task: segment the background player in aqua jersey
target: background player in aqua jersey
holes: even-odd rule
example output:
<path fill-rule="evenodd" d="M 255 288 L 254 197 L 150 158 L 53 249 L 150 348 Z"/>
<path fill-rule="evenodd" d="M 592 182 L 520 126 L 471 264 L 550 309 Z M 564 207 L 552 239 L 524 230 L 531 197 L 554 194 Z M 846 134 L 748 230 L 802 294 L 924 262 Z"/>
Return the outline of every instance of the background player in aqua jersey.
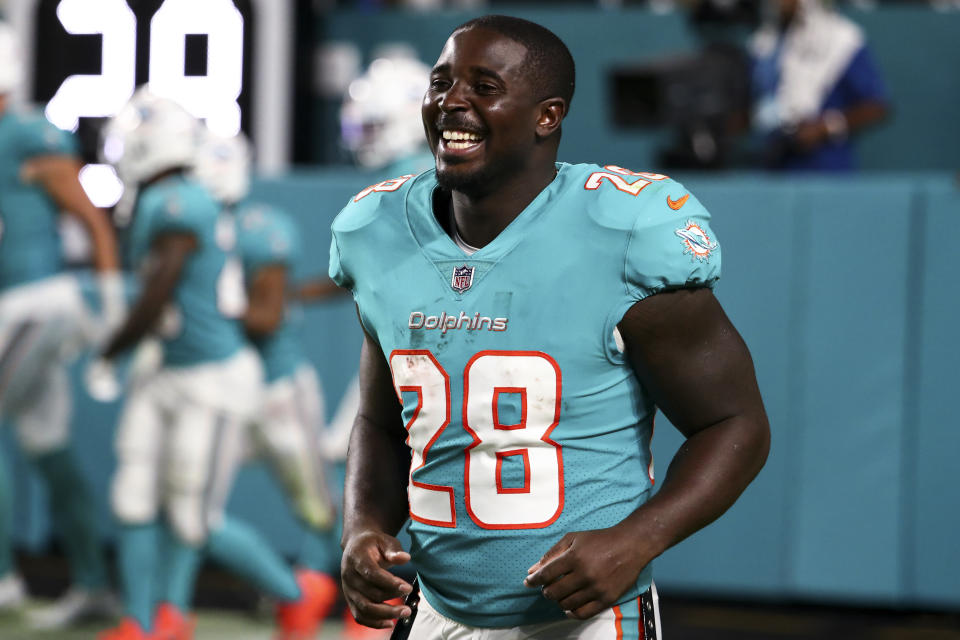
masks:
<path fill-rule="evenodd" d="M 332 553 L 335 543 L 335 510 L 328 487 L 318 439 L 325 419 L 321 389 L 315 371 L 303 355 L 295 324 L 291 319 L 287 302 L 291 283 L 301 258 L 300 235 L 291 217 L 268 204 L 244 201 L 249 192 L 251 149 L 243 134 L 226 138 L 207 132 L 197 157 L 195 175 L 235 217 L 248 299 L 243 319 L 246 333 L 262 359 L 266 384 L 263 407 L 251 427 L 245 454 L 263 456 L 280 482 L 305 529 L 296 575 L 253 528 L 238 519 L 226 517 L 211 535 L 207 551 L 214 560 L 247 577 L 266 594 L 278 600 L 279 638 L 310 638 L 336 602 L 339 590 L 332 574 L 336 571 L 338 556 Z"/>
<path fill-rule="evenodd" d="M 13 109 L 7 100 L 19 81 L 22 67 L 12 29 L 0 22 L 0 417 L 14 425 L 17 441 L 49 489 L 51 511 L 70 564 L 73 586 L 58 603 L 34 613 L 33 621 L 41 627 L 61 627 L 89 615 L 110 615 L 116 608 L 108 589 L 108 578 L 95 519 L 96 512 L 89 489 L 70 448 L 71 390 L 66 370 L 66 358 L 97 338 L 97 324 L 110 327 L 122 316 L 123 300 L 113 232 L 106 214 L 92 205 L 77 179 L 81 165 L 73 136 L 50 125 L 38 111 Z M 18 605 L 24 600 L 24 587 L 14 568 L 11 554 L 12 498 L 5 470 L 0 469 L 0 610 Z M 93 260 L 98 276 L 92 281 L 64 270 L 58 224 L 61 211 L 66 211 L 84 226 L 92 241 Z"/>
<path fill-rule="evenodd" d="M 556 164 L 560 132 L 574 89 L 574 63 L 564 44 L 546 28 L 517 18 L 487 15 L 455 29 L 433 69 L 421 112 L 437 171 L 381 183 L 359 193 L 333 222 L 330 274 L 353 291 L 365 337 L 361 360 L 361 401 L 348 452 L 342 582 L 347 600 L 359 621 L 385 628 L 411 608 L 381 603 L 412 588 L 385 569 L 414 557 L 423 593 L 410 638 L 656 638 L 658 614 L 649 563 L 660 553 L 720 516 L 754 478 L 767 458 L 769 430 L 748 350 L 712 293 L 721 257 L 706 211 L 682 186 L 664 176 L 608 166 Z M 656 407 L 687 437 L 657 493 L 653 495 L 649 448 Z M 412 553 L 403 551 L 394 536 L 410 506 Z"/>
<path fill-rule="evenodd" d="M 129 237 L 131 262 L 140 272 L 143 291 L 101 355 L 108 362 L 140 341 L 154 331 L 162 340 L 163 364 L 151 375 L 142 375 L 128 394 L 116 436 L 117 466 L 112 485 L 112 506 L 120 525 L 117 552 L 126 616 L 119 625 L 100 637 L 112 640 L 170 637 L 185 640 L 193 635 L 186 613 L 202 546 L 219 521 L 232 479 L 244 428 L 259 407 L 262 375 L 258 358 L 246 344 L 240 319 L 246 307 L 241 265 L 236 253 L 236 228 L 205 188 L 185 174 L 195 157 L 201 134 L 200 124 L 180 106 L 145 89 L 139 89 L 105 129 L 103 154 L 116 168 L 126 190 L 137 190 Z"/>

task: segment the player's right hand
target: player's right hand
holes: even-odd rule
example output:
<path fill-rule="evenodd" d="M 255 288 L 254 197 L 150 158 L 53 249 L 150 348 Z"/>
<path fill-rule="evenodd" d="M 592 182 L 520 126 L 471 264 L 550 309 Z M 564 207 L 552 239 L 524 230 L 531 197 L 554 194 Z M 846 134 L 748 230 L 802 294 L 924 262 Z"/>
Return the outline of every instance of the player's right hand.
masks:
<path fill-rule="evenodd" d="M 375 628 L 392 628 L 396 619 L 409 617 L 412 613 L 409 607 L 402 604 L 394 605 L 385 603 L 391 599 L 405 596 L 413 590 L 411 585 L 388 571 L 388 567 L 408 563 L 411 555 L 404 551 L 396 538 L 381 532 L 368 530 L 356 534 L 349 539 L 345 547 L 341 564 L 342 589 L 347 603 L 355 619 L 361 624 Z"/>

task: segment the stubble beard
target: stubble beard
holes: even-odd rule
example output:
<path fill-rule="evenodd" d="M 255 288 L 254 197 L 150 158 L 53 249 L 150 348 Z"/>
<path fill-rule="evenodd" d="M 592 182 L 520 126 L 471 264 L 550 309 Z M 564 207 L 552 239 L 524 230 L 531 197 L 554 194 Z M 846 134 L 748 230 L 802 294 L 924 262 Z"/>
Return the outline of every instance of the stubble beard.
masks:
<path fill-rule="evenodd" d="M 437 169 L 436 174 L 438 185 L 445 190 L 452 192 L 456 191 L 472 198 L 481 197 L 491 192 L 494 188 L 496 172 L 489 165 L 477 170 L 464 172 L 448 169 Z"/>

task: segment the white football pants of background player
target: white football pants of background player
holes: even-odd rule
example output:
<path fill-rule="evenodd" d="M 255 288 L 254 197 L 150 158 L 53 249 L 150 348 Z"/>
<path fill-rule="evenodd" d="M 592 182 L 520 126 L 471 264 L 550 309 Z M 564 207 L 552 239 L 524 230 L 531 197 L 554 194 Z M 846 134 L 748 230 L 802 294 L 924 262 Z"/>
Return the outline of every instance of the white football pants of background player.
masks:
<path fill-rule="evenodd" d="M 324 422 L 323 396 L 318 378 L 312 365 L 300 365 L 292 375 L 280 378 L 267 385 L 261 414 L 253 424 L 245 457 L 262 457 L 266 459 L 283 486 L 292 503 L 297 516 L 308 526 L 316 530 L 329 530 L 334 524 L 334 510 L 322 461 L 319 440 Z"/>
<path fill-rule="evenodd" d="M 62 274 L 9 289 L 0 294 L 0 416 L 14 421 L 18 441 L 25 452 L 35 456 L 62 449 L 68 443 L 72 401 L 71 391 L 65 363 L 81 349 L 91 344 L 101 335 L 94 317 L 84 302 L 78 281 L 72 274 Z"/>
<path fill-rule="evenodd" d="M 137 374 L 132 382 L 116 436 L 117 468 L 112 485 L 111 500 L 114 513 L 122 523 L 134 525 L 154 522 L 162 509 L 173 532 L 180 540 L 192 546 L 203 545 L 209 533 L 219 525 L 239 461 L 248 426 L 260 407 L 263 388 L 260 360 L 252 349 L 246 347 L 226 360 L 185 367 L 164 367 L 151 371 L 151 367 L 135 362 Z"/>

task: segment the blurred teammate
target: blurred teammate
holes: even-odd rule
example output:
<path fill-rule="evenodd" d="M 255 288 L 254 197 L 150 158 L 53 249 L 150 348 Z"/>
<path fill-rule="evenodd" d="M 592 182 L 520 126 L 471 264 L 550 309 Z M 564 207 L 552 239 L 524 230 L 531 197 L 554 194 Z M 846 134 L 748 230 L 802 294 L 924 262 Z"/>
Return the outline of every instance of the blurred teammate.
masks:
<path fill-rule="evenodd" d="M 8 103 L 9 95 L 19 81 L 22 65 L 11 28 L 0 22 L 0 417 L 14 424 L 17 440 L 49 489 L 50 508 L 70 564 L 73 586 L 59 602 L 36 613 L 33 620 L 39 627 L 61 627 L 85 617 L 112 615 L 117 608 L 108 590 L 108 578 L 95 519 L 97 515 L 89 490 L 69 447 L 72 393 L 66 370 L 66 359 L 98 338 L 98 327 L 114 327 L 123 311 L 122 286 L 117 267 L 115 240 L 107 215 L 89 202 L 77 178 L 81 165 L 73 136 L 56 128 L 36 112 L 13 110 Z M 57 222 L 61 210 L 77 218 L 92 238 L 93 262 L 98 274 L 92 300 L 86 300 L 82 278 L 63 271 Z M 0 610 L 16 606 L 24 600 L 24 585 L 13 568 L 11 543 L 12 513 L 7 473 L 0 468 Z"/>
<path fill-rule="evenodd" d="M 256 354 L 246 346 L 241 320 L 246 305 L 241 264 L 236 254 L 236 228 L 205 188 L 185 174 L 195 157 L 201 134 L 200 124 L 177 104 L 140 89 L 105 128 L 103 157 L 115 166 L 127 192 L 136 192 L 129 236 L 131 260 L 141 274 L 142 292 L 103 352 L 101 367 L 109 371 L 109 362 L 154 331 L 162 341 L 162 364 L 151 374 L 142 375 L 128 394 L 116 436 L 117 467 L 112 484 L 112 509 L 120 524 L 117 551 L 126 614 L 119 626 L 101 635 L 104 640 L 134 640 L 140 638 L 187 640 L 193 635 L 187 612 L 202 546 L 219 523 L 233 477 L 244 428 L 259 407 L 263 375 Z"/>
<path fill-rule="evenodd" d="M 429 79 L 429 68 L 418 60 L 408 57 L 382 57 L 373 61 L 365 73 L 351 83 L 341 107 L 341 141 L 358 167 L 386 176 L 420 173 L 433 167 L 433 157 L 426 145 L 419 113 L 421 101 Z"/>
<path fill-rule="evenodd" d="M 289 286 L 301 257 L 300 236 L 292 219 L 280 210 L 262 203 L 241 203 L 249 192 L 250 146 L 243 135 L 225 138 L 208 133 L 197 157 L 196 176 L 235 217 L 249 303 L 244 316 L 244 328 L 263 361 L 266 385 L 263 408 L 251 427 L 248 444 L 252 454 L 264 456 L 283 487 L 306 530 L 296 576 L 252 528 L 236 519 L 228 518 L 212 533 L 207 550 L 213 559 L 251 579 L 256 586 L 279 601 L 278 616 L 279 638 L 297 639 L 311 637 L 337 600 L 338 590 L 332 575 L 339 565 L 329 550 L 335 543 L 335 515 L 318 444 L 324 418 L 322 397 L 316 373 L 305 356 L 288 314 L 287 301 Z"/>
<path fill-rule="evenodd" d="M 556 162 L 563 120 L 574 91 L 574 59 L 556 35 L 535 23 L 504 16 L 483 16 L 454 29 L 432 71 L 421 114 L 437 170 L 381 182 L 357 194 L 332 223 L 330 275 L 353 292 L 365 337 L 360 366 L 360 407 L 350 441 L 344 510 L 342 588 L 352 611 L 363 624 L 384 629 L 414 609 L 383 602 L 389 597 L 412 592 L 413 586 L 386 570 L 414 559 L 422 595 L 409 639 L 505 640 L 509 638 L 568 639 L 659 638 L 659 617 L 650 564 L 656 556 L 723 514 L 765 464 L 770 435 L 749 352 L 712 293 L 721 260 L 705 208 L 681 185 L 659 174 L 633 172 L 619 167 Z M 657 493 L 652 493 L 650 441 L 657 406 L 686 437 Z M 409 513 L 412 544 L 409 555 L 394 536 Z"/>
<path fill-rule="evenodd" d="M 341 141 L 358 168 L 375 173 L 379 179 L 419 173 L 434 168 L 434 157 L 427 147 L 420 112 L 423 95 L 429 83 L 429 67 L 414 58 L 402 56 L 376 58 L 364 73 L 352 82 L 341 106 Z M 331 421 L 325 451 L 329 459 L 342 461 L 346 456 L 347 444 L 359 401 L 358 381 L 355 375 L 350 381 Z M 304 301 L 327 295 L 326 281 L 302 290 Z"/>

